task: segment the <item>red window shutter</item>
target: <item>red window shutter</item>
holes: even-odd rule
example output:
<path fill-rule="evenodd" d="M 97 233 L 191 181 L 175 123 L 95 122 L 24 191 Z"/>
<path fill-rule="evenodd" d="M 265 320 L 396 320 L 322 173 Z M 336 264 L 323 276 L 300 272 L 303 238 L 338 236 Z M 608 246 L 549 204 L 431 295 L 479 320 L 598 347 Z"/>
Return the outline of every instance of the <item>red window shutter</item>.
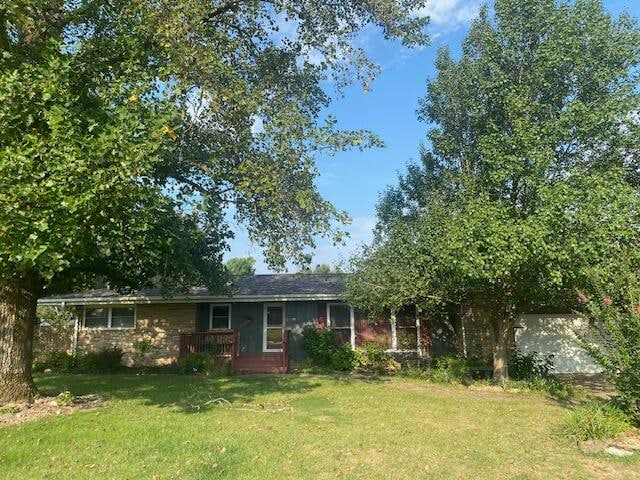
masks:
<path fill-rule="evenodd" d="M 420 327 L 421 347 L 425 354 L 429 354 L 431 347 L 431 334 L 430 323 L 429 318 L 421 317 Z"/>
<path fill-rule="evenodd" d="M 326 302 L 318 302 L 317 306 L 318 308 L 317 316 L 317 320 L 318 326 L 322 327 L 326 327 L 327 325 L 327 306 Z"/>

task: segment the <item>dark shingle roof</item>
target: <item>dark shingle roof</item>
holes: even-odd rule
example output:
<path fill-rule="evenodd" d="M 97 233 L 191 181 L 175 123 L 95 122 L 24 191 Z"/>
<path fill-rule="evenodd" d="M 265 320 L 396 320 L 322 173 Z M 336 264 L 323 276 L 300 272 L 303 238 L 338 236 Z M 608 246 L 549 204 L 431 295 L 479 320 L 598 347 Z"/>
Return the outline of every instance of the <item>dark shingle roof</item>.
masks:
<path fill-rule="evenodd" d="M 210 292 L 204 287 L 190 287 L 186 293 L 178 293 L 168 296 L 177 298 L 224 297 L 230 298 L 241 297 L 282 297 L 313 296 L 338 297 L 344 292 L 346 274 L 267 274 L 265 275 L 243 276 L 235 277 L 229 293 L 220 293 Z M 152 288 L 124 294 L 110 289 L 99 289 L 52 296 L 44 299 L 40 303 L 49 303 L 67 301 L 72 304 L 74 300 L 91 301 L 112 300 L 124 297 L 146 299 L 163 298 L 163 291 L 159 288 Z"/>
<path fill-rule="evenodd" d="M 345 284 L 345 274 L 275 274 L 273 275 L 260 275 L 236 277 L 235 281 L 234 290 L 235 295 L 253 295 L 257 296 L 270 295 L 290 295 L 313 294 L 338 295 L 343 293 Z"/>

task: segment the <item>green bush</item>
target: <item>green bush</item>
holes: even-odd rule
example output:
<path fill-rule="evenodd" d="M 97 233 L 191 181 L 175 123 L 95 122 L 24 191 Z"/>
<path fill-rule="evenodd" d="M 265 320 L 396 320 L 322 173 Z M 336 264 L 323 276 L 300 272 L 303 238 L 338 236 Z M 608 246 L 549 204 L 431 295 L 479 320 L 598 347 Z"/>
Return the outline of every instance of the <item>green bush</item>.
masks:
<path fill-rule="evenodd" d="M 178 363 L 180 373 L 187 374 L 204 373 L 212 359 L 211 355 L 204 353 L 192 353 L 181 359 Z"/>
<path fill-rule="evenodd" d="M 133 347 L 137 354 L 142 357 L 154 348 L 155 348 L 155 344 L 152 340 L 147 338 L 134 342 Z"/>
<path fill-rule="evenodd" d="M 346 343 L 339 345 L 335 332 L 330 329 L 308 326 L 303 329 L 302 344 L 303 349 L 307 357 L 313 366 L 328 371 L 350 371 L 359 367 L 361 354 L 358 350 L 353 350 L 350 344 Z"/>
<path fill-rule="evenodd" d="M 47 367 L 45 363 L 44 362 L 34 361 L 32 365 L 32 372 L 35 373 L 40 373 L 45 371 Z"/>
<path fill-rule="evenodd" d="M 35 372 L 42 372 L 47 369 L 51 369 L 53 371 L 65 371 L 73 368 L 74 360 L 73 356 L 64 351 L 52 351 L 47 355 L 43 361 L 38 362 L 34 362 L 32 369 Z"/>
<path fill-rule="evenodd" d="M 123 367 L 122 363 L 123 351 L 119 348 L 114 347 L 110 348 L 106 348 L 95 352 L 89 352 L 83 355 L 79 356 L 76 363 L 79 369 L 85 371 L 99 373 L 108 373 L 118 371 Z"/>
<path fill-rule="evenodd" d="M 47 368 L 50 368 L 55 371 L 59 371 L 68 370 L 72 368 L 74 363 L 74 359 L 72 355 L 64 351 L 54 351 L 49 354 L 46 359 Z"/>
<path fill-rule="evenodd" d="M 637 272 L 637 267 L 634 262 L 630 262 L 628 257 L 623 256 L 614 263 L 611 270 L 593 270 L 589 295 L 579 292 L 578 299 L 583 305 L 583 310 L 589 322 L 589 331 L 580 333 L 581 344 L 600 367 L 617 390 L 622 408 L 630 414 L 637 426 L 640 426 L 640 276 Z"/>
<path fill-rule="evenodd" d="M 412 366 L 404 366 L 398 371 L 399 375 L 406 378 L 423 379 L 429 379 L 429 368 L 425 368 L 424 366 L 418 366 L 414 365 Z"/>
<path fill-rule="evenodd" d="M 317 328 L 313 326 L 306 326 L 302 332 L 302 347 L 308 359 L 315 365 L 321 367 L 331 367 L 332 363 L 332 357 L 337 348 L 337 340 L 334 330 L 323 328 Z"/>
<path fill-rule="evenodd" d="M 339 371 L 350 371 L 358 368 L 360 355 L 359 352 L 353 349 L 350 344 L 345 343 L 335 348 L 331 355 L 331 369 Z"/>
<path fill-rule="evenodd" d="M 52 327 L 62 327 L 72 325 L 75 319 L 74 311 L 70 308 L 64 308 L 48 306 L 40 306 L 37 308 L 36 315 L 38 324 L 45 323 Z"/>
<path fill-rule="evenodd" d="M 359 366 L 363 371 L 370 372 L 377 374 L 384 374 L 398 369 L 398 365 L 390 354 L 386 352 L 384 346 L 377 342 L 367 341 L 363 345 L 359 350 L 360 354 L 360 364 Z"/>
<path fill-rule="evenodd" d="M 68 406 L 72 405 L 75 400 L 75 396 L 68 391 L 64 391 L 59 394 L 56 398 L 56 404 L 61 407 Z"/>
<path fill-rule="evenodd" d="M 553 368 L 553 355 L 542 356 L 535 352 L 528 354 L 523 354 L 516 350 L 512 355 L 509 364 L 509 378 L 516 380 L 530 380 L 542 378 L 548 378 L 550 373 Z"/>
<path fill-rule="evenodd" d="M 476 356 L 466 357 L 465 362 L 469 370 L 470 377 L 474 380 L 486 380 L 492 377 L 492 358 L 483 358 Z"/>
<path fill-rule="evenodd" d="M 231 374 L 231 366 L 229 362 L 223 361 L 219 361 L 215 356 L 205 353 L 191 353 L 178 362 L 178 368 L 180 373 L 185 374 L 200 374 L 217 377 L 222 376 L 227 376 Z"/>
<path fill-rule="evenodd" d="M 468 384 L 471 380 L 470 369 L 466 359 L 455 356 L 446 355 L 434 359 L 430 368 L 427 372 L 427 378 L 433 382 L 442 383 L 461 383 Z"/>
<path fill-rule="evenodd" d="M 611 403 L 597 402 L 590 402 L 590 403 L 577 407 L 566 416 L 562 428 L 564 434 L 571 439 L 577 441 L 583 441 L 591 439 L 596 439 L 611 438 L 631 428 L 630 417 L 619 408 Z"/>
<path fill-rule="evenodd" d="M 213 363 L 209 364 L 206 372 L 205 373 L 206 375 L 214 377 L 226 377 L 232 375 L 233 372 L 229 361 L 220 361 L 213 357 Z"/>

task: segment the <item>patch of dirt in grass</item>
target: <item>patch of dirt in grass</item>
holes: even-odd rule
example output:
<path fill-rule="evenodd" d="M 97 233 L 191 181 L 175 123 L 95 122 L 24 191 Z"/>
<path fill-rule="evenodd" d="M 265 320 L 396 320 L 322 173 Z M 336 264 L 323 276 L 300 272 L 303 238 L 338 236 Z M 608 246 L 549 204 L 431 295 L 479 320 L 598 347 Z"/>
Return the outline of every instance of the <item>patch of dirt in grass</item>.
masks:
<path fill-rule="evenodd" d="M 601 374 L 556 374 L 555 377 L 561 380 L 571 383 L 576 386 L 584 388 L 590 392 L 594 396 L 606 399 L 610 398 L 616 394 L 616 390 L 608 381 L 605 375 Z"/>
<path fill-rule="evenodd" d="M 636 479 L 640 479 L 640 473 L 635 465 L 628 465 L 617 462 L 613 462 L 607 459 L 601 459 L 597 457 L 588 457 L 586 456 L 578 460 L 588 472 L 593 473 L 595 479 L 623 479 L 627 480 Z"/>
<path fill-rule="evenodd" d="M 593 454 L 598 453 L 602 453 L 608 447 L 615 447 L 631 453 L 636 452 L 636 454 L 640 454 L 640 432 L 636 429 L 634 429 L 623 433 L 614 438 L 602 439 L 596 439 L 584 441 L 580 443 L 580 449 L 585 453 Z"/>
<path fill-rule="evenodd" d="M 59 415 L 72 413 L 76 411 L 92 409 L 102 406 L 105 402 L 100 396 L 91 394 L 69 398 L 62 400 L 58 397 L 40 397 L 35 399 L 33 403 L 15 404 L 6 405 L 0 408 L 0 427 L 19 424 L 35 419 Z"/>
<path fill-rule="evenodd" d="M 640 429 L 635 429 L 630 431 L 622 433 L 615 439 L 615 443 L 620 446 L 626 449 L 640 452 Z"/>
<path fill-rule="evenodd" d="M 330 422 L 335 422 L 335 420 L 333 417 L 326 415 L 319 415 L 311 417 L 321 422 L 327 422 L 332 423 Z"/>

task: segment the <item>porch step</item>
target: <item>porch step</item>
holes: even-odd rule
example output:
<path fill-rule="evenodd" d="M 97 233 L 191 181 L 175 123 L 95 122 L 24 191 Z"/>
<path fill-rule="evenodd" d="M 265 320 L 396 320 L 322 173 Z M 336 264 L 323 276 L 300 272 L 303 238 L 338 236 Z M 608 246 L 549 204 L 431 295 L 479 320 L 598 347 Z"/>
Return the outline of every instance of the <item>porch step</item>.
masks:
<path fill-rule="evenodd" d="M 244 374 L 259 373 L 278 374 L 282 374 L 287 373 L 286 368 L 281 366 L 268 366 L 263 365 L 259 366 L 253 366 L 249 367 L 237 368 L 235 370 L 236 373 Z"/>
<path fill-rule="evenodd" d="M 241 354 L 235 358 L 234 365 L 234 370 L 239 373 L 286 373 L 287 368 L 283 361 L 282 354 L 278 353 L 272 354 Z"/>

